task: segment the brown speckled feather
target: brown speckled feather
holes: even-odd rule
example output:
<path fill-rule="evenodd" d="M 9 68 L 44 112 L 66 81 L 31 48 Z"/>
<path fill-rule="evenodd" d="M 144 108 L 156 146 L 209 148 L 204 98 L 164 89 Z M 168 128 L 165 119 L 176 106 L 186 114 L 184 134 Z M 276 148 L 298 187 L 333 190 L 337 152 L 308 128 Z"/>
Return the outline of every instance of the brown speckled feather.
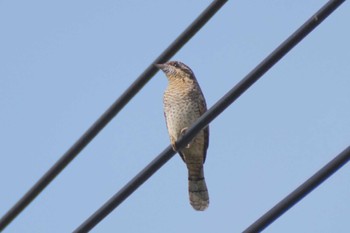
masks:
<path fill-rule="evenodd" d="M 205 210 L 209 204 L 209 198 L 204 176 L 203 165 L 206 158 L 206 154 L 209 142 L 209 127 L 205 128 L 196 135 L 188 145 L 180 150 L 176 149 L 176 142 L 198 119 L 207 110 L 205 100 L 200 87 L 191 69 L 182 63 L 180 62 L 170 62 L 163 64 L 157 66 L 164 71 L 168 79 L 168 86 L 164 94 L 164 114 L 169 135 L 172 146 L 180 155 L 182 159 L 186 164 L 188 169 L 189 185 L 190 202 L 194 209 L 199 210 Z"/>

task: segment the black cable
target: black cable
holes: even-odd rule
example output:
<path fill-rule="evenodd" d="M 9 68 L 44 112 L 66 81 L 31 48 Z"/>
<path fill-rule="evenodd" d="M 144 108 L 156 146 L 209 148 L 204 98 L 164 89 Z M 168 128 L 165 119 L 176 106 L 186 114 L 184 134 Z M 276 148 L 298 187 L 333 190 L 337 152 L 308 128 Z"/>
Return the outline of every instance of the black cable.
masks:
<path fill-rule="evenodd" d="M 69 149 L 36 183 L 0 220 L 0 232 L 20 213 L 38 196 L 41 192 L 84 148 L 113 118 L 136 94 L 151 78 L 159 70 L 152 64 L 163 63 L 169 59 L 202 28 L 207 21 L 228 1 L 226 0 L 214 0 L 176 40 L 152 63 L 148 67 L 134 82 L 107 110 Z"/>
<path fill-rule="evenodd" d="M 187 130 L 185 135 L 177 141 L 177 148 L 181 148 L 188 144 L 194 136 L 220 114 L 254 83 L 266 72 L 318 25 L 340 5 L 344 0 L 342 1 L 331 1 L 323 7 L 277 48 L 254 69 L 236 85 L 212 107 L 204 114 Z M 141 171 L 118 192 L 75 230 L 74 233 L 88 232 L 119 205 L 162 166 L 176 153 L 174 152 L 169 145 L 165 150 L 158 155 L 150 164 Z"/>
<path fill-rule="evenodd" d="M 303 198 L 333 174 L 350 160 L 350 146 L 349 146 L 332 160 L 301 185 L 261 217 L 257 220 L 244 231 L 244 233 L 251 233 L 260 232 L 282 215 Z"/>

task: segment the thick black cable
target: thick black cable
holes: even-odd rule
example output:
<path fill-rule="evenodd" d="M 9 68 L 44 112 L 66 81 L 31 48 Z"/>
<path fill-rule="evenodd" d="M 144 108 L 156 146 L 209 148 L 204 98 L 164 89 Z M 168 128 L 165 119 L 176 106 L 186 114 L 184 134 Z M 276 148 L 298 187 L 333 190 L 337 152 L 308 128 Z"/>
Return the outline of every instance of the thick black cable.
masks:
<path fill-rule="evenodd" d="M 220 114 L 242 94 L 285 55 L 309 33 L 315 28 L 344 1 L 331 1 L 323 7 L 277 48 L 235 86 L 212 107 L 196 121 L 177 142 L 177 148 L 181 148 L 188 144 L 199 131 L 205 127 Z M 175 154 L 169 145 L 165 150 L 158 155 L 150 164 L 141 171 L 118 192 L 112 197 L 101 207 L 74 231 L 76 233 L 88 232 L 119 205 L 140 186 L 149 178 Z"/>
<path fill-rule="evenodd" d="M 350 146 L 349 146 L 332 160 L 301 185 L 261 217 L 257 220 L 244 231 L 244 233 L 253 233 L 260 232 L 282 215 L 313 190 L 333 174 L 350 160 Z"/>
<path fill-rule="evenodd" d="M 83 149 L 113 118 L 136 94 L 151 78 L 159 70 L 152 64 L 162 63 L 168 60 L 204 26 L 209 20 L 228 0 L 214 0 L 172 44 L 152 63 L 148 67 L 134 82 L 111 106 L 72 146 L 36 183 L 0 220 L 0 232 L 20 213 L 25 209 L 58 174 L 80 153 Z"/>

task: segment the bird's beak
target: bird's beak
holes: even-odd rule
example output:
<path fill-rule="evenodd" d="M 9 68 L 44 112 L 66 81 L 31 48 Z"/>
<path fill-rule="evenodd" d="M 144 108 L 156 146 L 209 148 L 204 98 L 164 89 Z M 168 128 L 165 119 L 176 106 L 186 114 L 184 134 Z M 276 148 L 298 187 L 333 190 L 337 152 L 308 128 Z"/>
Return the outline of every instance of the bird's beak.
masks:
<path fill-rule="evenodd" d="M 155 64 L 156 67 L 164 71 L 164 68 L 167 66 L 164 64 Z"/>

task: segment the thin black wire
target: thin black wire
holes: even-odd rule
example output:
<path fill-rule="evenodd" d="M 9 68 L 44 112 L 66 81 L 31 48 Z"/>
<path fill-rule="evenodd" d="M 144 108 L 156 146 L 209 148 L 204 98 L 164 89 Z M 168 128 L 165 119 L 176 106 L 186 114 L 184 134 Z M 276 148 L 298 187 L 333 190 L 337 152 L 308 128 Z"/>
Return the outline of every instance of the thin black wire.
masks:
<path fill-rule="evenodd" d="M 195 122 L 188 130 L 184 136 L 177 141 L 177 148 L 182 148 L 190 142 L 194 136 L 220 114 L 265 73 L 285 55 L 309 33 L 315 28 L 329 15 L 339 6 L 342 1 L 331 1 L 323 7 L 277 48 L 254 69 L 236 85 L 212 107 Z M 119 191 L 112 197 L 101 207 L 77 228 L 74 232 L 77 233 L 88 232 L 110 213 L 150 177 L 174 155 L 175 153 L 169 145 L 165 150 L 158 155 L 150 164 L 141 171 Z"/>
<path fill-rule="evenodd" d="M 113 118 L 136 94 L 151 78 L 159 70 L 152 64 L 162 63 L 168 60 L 204 26 L 209 20 L 228 0 L 215 0 L 209 5 L 181 35 L 157 58 L 148 67 L 134 82 L 111 106 L 72 146 L 40 179 L 0 220 L 0 232 L 20 213 L 38 196 L 41 192 L 84 148 Z"/>
<path fill-rule="evenodd" d="M 282 215 L 303 198 L 307 195 L 328 178 L 344 165 L 350 160 L 350 146 L 349 146 L 332 160 L 301 185 L 261 217 L 257 220 L 244 231 L 244 233 L 251 233 L 260 232 Z"/>

